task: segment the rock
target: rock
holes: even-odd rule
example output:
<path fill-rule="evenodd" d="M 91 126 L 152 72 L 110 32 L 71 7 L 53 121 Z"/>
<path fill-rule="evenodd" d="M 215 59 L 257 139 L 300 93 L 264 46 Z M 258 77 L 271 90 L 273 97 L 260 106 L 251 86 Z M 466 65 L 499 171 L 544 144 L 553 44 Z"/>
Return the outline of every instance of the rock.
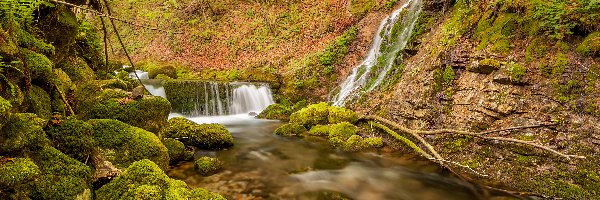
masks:
<path fill-rule="evenodd" d="M 0 131 L 0 154 L 17 153 L 22 152 L 27 149 L 37 149 L 47 144 L 48 140 L 45 133 L 42 128 L 47 123 L 42 119 L 38 118 L 35 114 L 27 113 L 17 113 L 13 114 L 9 114 L 4 126 Z"/>
<path fill-rule="evenodd" d="M 201 157 L 194 162 L 195 169 L 202 174 L 206 176 L 206 175 L 210 175 L 215 173 L 222 168 L 223 163 L 219 160 L 217 158 L 205 157 Z"/>
<path fill-rule="evenodd" d="M 163 140 L 163 144 L 167 147 L 169 154 L 170 162 L 173 163 L 183 160 L 187 160 L 191 158 L 193 158 L 193 151 L 188 151 L 183 143 L 177 140 L 170 138 L 166 138 Z"/>
<path fill-rule="evenodd" d="M 356 135 L 358 131 L 357 127 L 347 122 L 341 122 L 341 123 L 330 125 L 329 136 L 329 142 L 332 146 L 337 147 L 342 147 L 347 140 L 354 135 Z"/>
<path fill-rule="evenodd" d="M 168 121 L 169 125 L 163 129 L 161 133 L 164 137 L 171 138 L 177 138 L 185 144 L 204 149 L 221 149 L 233 146 L 233 138 L 229 131 L 222 125 L 218 124 L 198 124 L 182 117 L 175 117 Z"/>
<path fill-rule="evenodd" d="M 34 180 L 38 176 L 42 173 L 39 168 L 30 158 L 8 158 L 0 157 L 0 188 L 8 188 L 14 190 L 20 188 L 19 185 L 22 185 Z M 20 193 L 17 190 L 16 193 Z"/>
<path fill-rule="evenodd" d="M 473 62 L 471 65 L 467 66 L 467 70 L 471 72 L 485 74 L 490 74 L 495 71 L 500 69 L 500 62 L 492 58 L 487 58 L 489 59 L 485 59 L 478 61 Z"/>
<path fill-rule="evenodd" d="M 309 135 L 316 136 L 328 136 L 329 134 L 330 125 L 315 125 L 317 126 L 313 126 L 308 133 Z"/>
<path fill-rule="evenodd" d="M 290 123 L 283 125 L 278 128 L 274 131 L 274 134 L 282 136 L 303 136 L 307 131 L 307 129 L 303 126 L 299 124 L 295 123 Z"/>
<path fill-rule="evenodd" d="M 201 200 L 201 199 L 224 200 L 225 198 L 218 194 L 210 192 L 204 189 L 200 188 L 193 190 L 188 190 L 185 182 L 169 178 L 156 164 L 149 160 L 145 159 L 133 163 L 119 176 L 96 191 L 96 199 L 101 200 L 124 199 L 196 199 Z"/>
<path fill-rule="evenodd" d="M 526 77 L 524 77 L 518 80 L 514 80 L 509 76 L 507 71 L 505 70 L 500 70 L 496 72 L 493 78 L 493 81 L 500 84 L 507 85 L 523 86 L 528 85 L 528 81 Z"/>
<path fill-rule="evenodd" d="M 156 135 L 143 129 L 131 126 L 122 122 L 112 119 L 94 119 L 87 122 L 92 125 L 94 132 L 94 140 L 101 153 L 104 157 L 118 168 L 125 168 L 134 162 L 143 159 L 148 159 L 159 165 L 163 169 L 168 169 L 169 160 L 168 149 L 164 146 Z"/>
<path fill-rule="evenodd" d="M 46 127 L 46 132 L 54 147 L 66 154 L 76 159 L 81 162 L 85 162 L 91 155 L 94 147 L 94 141 L 93 137 L 94 133 L 93 126 L 84 121 L 78 120 L 72 116 L 63 120 L 56 120 L 59 121 Z"/>
<path fill-rule="evenodd" d="M 256 116 L 259 114 L 255 112 L 251 112 L 247 115 L 252 116 Z"/>
<path fill-rule="evenodd" d="M 322 124 L 328 124 L 329 108 L 328 103 L 323 102 L 318 104 L 314 104 L 300 110 L 294 113 L 290 117 L 290 123 L 294 123 L 302 125 L 309 128 L 315 125 Z"/>
<path fill-rule="evenodd" d="M 143 97 L 145 90 L 144 86 L 141 86 L 141 85 L 137 87 L 132 90 L 130 97 L 131 98 L 135 100 L 137 100 L 143 98 Z"/>

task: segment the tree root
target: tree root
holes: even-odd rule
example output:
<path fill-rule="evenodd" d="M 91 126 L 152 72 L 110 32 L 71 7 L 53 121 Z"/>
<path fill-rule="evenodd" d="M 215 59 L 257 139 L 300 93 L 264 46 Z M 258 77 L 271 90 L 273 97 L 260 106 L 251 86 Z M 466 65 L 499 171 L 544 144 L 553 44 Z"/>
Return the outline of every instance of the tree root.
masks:
<path fill-rule="evenodd" d="M 371 116 L 362 116 L 361 119 L 378 121 L 382 123 L 386 124 L 399 130 L 402 132 L 408 133 L 414 136 L 420 141 L 431 151 L 432 147 L 424 141 L 420 135 L 429 135 L 452 134 L 472 136 L 486 140 L 504 141 L 513 143 L 522 144 L 534 147 L 544 150 L 553 154 L 567 159 L 568 161 L 572 158 L 585 159 L 585 156 L 574 155 L 570 155 L 559 152 L 549 147 L 539 144 L 527 141 L 520 140 L 511 138 L 500 137 L 496 137 L 484 136 L 485 134 L 509 130 L 516 130 L 521 129 L 542 127 L 553 126 L 557 124 L 545 124 L 528 126 L 514 127 L 505 129 L 493 130 L 480 133 L 476 133 L 465 131 L 450 129 L 445 129 L 433 130 L 429 131 L 421 130 L 410 129 L 394 122 L 378 116 L 369 115 Z M 434 156 L 439 159 L 436 153 L 431 152 Z"/>

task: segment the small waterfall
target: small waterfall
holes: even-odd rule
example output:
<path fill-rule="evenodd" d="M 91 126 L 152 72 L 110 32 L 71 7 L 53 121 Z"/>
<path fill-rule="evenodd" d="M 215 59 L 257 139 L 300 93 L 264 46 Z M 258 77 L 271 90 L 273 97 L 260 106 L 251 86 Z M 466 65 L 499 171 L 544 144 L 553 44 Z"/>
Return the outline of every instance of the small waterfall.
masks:
<path fill-rule="evenodd" d="M 148 79 L 149 79 L 149 77 L 148 72 L 147 72 L 140 70 L 135 70 L 135 72 L 131 72 L 129 73 L 129 77 L 133 79 L 138 79 L 136 78 L 136 74 L 138 75 L 139 79 L 143 80 Z"/>
<path fill-rule="evenodd" d="M 274 102 L 270 88 L 267 84 L 239 83 L 237 82 L 229 83 L 198 81 L 176 81 L 165 85 L 166 97 L 172 104 L 173 111 L 190 117 L 205 116 L 210 116 L 231 115 L 240 114 L 259 113 Z"/>
<path fill-rule="evenodd" d="M 337 106 L 344 106 L 346 102 L 359 96 L 361 91 L 369 92 L 380 85 L 394 65 L 394 61 L 399 52 L 405 48 L 413 30 L 421 10 L 422 5 L 421 0 L 409 0 L 382 21 L 374 38 L 373 43 L 365 59 L 357 67 L 353 68 L 351 73 L 342 83 L 339 87 L 339 92 L 330 99 Z"/>

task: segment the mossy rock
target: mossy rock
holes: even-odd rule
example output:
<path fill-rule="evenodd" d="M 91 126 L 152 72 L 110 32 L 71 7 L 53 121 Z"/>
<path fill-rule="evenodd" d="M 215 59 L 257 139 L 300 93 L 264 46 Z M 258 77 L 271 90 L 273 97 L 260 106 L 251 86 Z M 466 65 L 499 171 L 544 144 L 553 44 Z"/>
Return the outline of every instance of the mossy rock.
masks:
<path fill-rule="evenodd" d="M 2 129 L 6 123 L 8 118 L 10 114 L 10 110 L 12 109 L 12 104 L 7 100 L 0 96 L 0 130 L 2 130 Z"/>
<path fill-rule="evenodd" d="M 329 131 L 330 127 L 329 125 L 315 125 L 317 126 L 313 126 L 309 131 L 308 134 L 314 136 L 327 136 L 329 135 Z"/>
<path fill-rule="evenodd" d="M 185 182 L 169 178 L 156 164 L 149 160 L 145 159 L 133 163 L 122 173 L 116 178 L 96 191 L 96 199 L 101 200 L 124 199 L 145 199 L 151 197 L 150 199 L 194 199 L 219 200 L 226 199 L 218 194 L 206 191 L 205 189 L 188 190 Z"/>
<path fill-rule="evenodd" d="M 66 95 L 71 91 L 75 89 L 75 85 L 74 84 L 68 75 L 61 69 L 55 69 L 53 70 L 54 76 L 54 83 L 63 94 Z"/>
<path fill-rule="evenodd" d="M 498 60 L 491 58 L 487 58 L 468 66 L 467 65 L 467 70 L 471 72 L 483 74 L 490 74 L 495 71 L 500 69 L 500 63 Z"/>
<path fill-rule="evenodd" d="M 43 55 L 29 50 L 23 49 L 22 53 L 30 73 L 31 80 L 37 80 L 45 82 L 48 81 L 52 73 L 53 64 L 47 57 Z"/>
<path fill-rule="evenodd" d="M 302 125 L 309 128 L 315 125 L 322 124 L 328 124 L 329 109 L 330 107 L 328 103 L 322 102 L 322 103 L 310 105 L 309 106 L 298 111 L 294 113 L 290 116 L 290 123 L 294 123 Z"/>
<path fill-rule="evenodd" d="M 576 51 L 584 55 L 590 56 L 599 55 L 600 55 L 600 30 L 596 32 L 590 33 L 584 40 L 582 43 L 577 46 Z"/>
<path fill-rule="evenodd" d="M 4 127 L 0 131 L 0 154 L 17 153 L 22 152 L 27 149 L 34 150 L 39 148 L 48 142 L 46 135 L 42 128 L 46 122 L 42 119 L 38 118 L 35 114 L 29 113 L 15 113 L 8 116 Z"/>
<path fill-rule="evenodd" d="M 90 167 L 64 154 L 55 148 L 50 147 L 46 147 L 32 155 L 33 160 L 40 169 L 42 173 L 41 176 L 34 181 L 30 183 L 32 187 L 32 191 L 30 195 L 31 199 L 76 199 L 83 194 L 90 190 L 92 171 Z"/>
<path fill-rule="evenodd" d="M 204 149 L 221 149 L 233 146 L 233 138 L 229 131 L 222 125 L 218 124 L 199 124 L 182 117 L 175 117 L 168 121 L 169 125 L 163 129 L 162 134 L 164 137 L 171 138 L 178 138 L 185 144 L 198 147 Z"/>
<path fill-rule="evenodd" d="M 170 161 L 172 163 L 183 160 L 187 160 L 193 157 L 193 152 L 188 151 L 183 143 L 177 140 L 170 138 L 166 138 L 162 141 L 168 150 Z M 192 157 L 189 156 L 191 155 Z"/>
<path fill-rule="evenodd" d="M 289 123 L 281 126 L 274 131 L 274 134 L 282 136 L 303 136 L 307 131 L 307 129 L 303 126 L 301 124 L 293 123 Z"/>
<path fill-rule="evenodd" d="M 361 136 L 357 135 L 353 135 L 347 139 L 344 143 L 342 147 L 343 150 L 346 151 L 353 152 L 362 150 L 365 148 L 366 148 L 364 141 L 364 140 Z"/>
<path fill-rule="evenodd" d="M 154 79 L 154 78 L 158 79 L 157 76 L 162 74 L 164 76 L 168 77 L 172 79 L 177 79 L 177 71 L 175 67 L 168 65 L 164 66 L 162 66 L 155 68 L 149 70 L 148 73 L 149 78 Z"/>
<path fill-rule="evenodd" d="M 158 79 L 167 80 L 174 79 L 164 74 L 159 74 L 155 76 L 154 79 Z"/>
<path fill-rule="evenodd" d="M 37 114 L 37 116 L 45 120 L 48 120 L 51 116 L 52 112 L 51 103 L 51 99 L 47 92 L 41 88 L 35 85 L 32 85 L 26 99 L 26 103 L 28 107 L 26 111 Z"/>
<path fill-rule="evenodd" d="M 36 178 L 42 173 L 39 168 L 30 158 L 11 158 L 10 160 L 4 161 L 0 161 L 0 188 L 6 189 L 6 188 L 14 190 L 22 185 L 34 180 Z"/>
<path fill-rule="evenodd" d="M 57 67 L 61 69 L 69 76 L 72 81 L 76 82 L 81 83 L 94 80 L 95 78 L 95 74 L 93 70 L 88 66 L 84 59 L 81 58 L 76 56 L 70 56 L 66 58 L 61 62 L 57 64 Z"/>
<path fill-rule="evenodd" d="M 94 147 L 94 131 L 91 125 L 84 121 L 78 120 L 74 117 L 70 117 L 46 127 L 46 133 L 48 137 L 52 142 L 53 146 L 70 157 L 74 158 L 81 162 L 85 162 L 91 155 Z"/>
<path fill-rule="evenodd" d="M 222 168 L 223 164 L 219 159 L 210 157 L 202 157 L 194 161 L 194 165 L 196 170 L 203 175 L 210 175 L 215 173 Z"/>
<path fill-rule="evenodd" d="M 367 147 L 380 148 L 384 146 L 383 139 L 379 137 L 372 137 L 370 138 L 364 138 L 364 140 L 363 140 Z"/>
<path fill-rule="evenodd" d="M 114 119 L 93 119 L 88 121 L 94 131 L 94 140 L 96 144 L 100 149 L 105 158 L 119 168 L 126 168 L 133 162 L 144 159 L 149 159 L 156 163 L 164 169 L 167 169 L 169 162 L 169 157 L 168 150 L 156 135 L 141 128 L 134 127 Z"/>
<path fill-rule="evenodd" d="M 290 107 L 281 104 L 275 103 L 277 104 L 271 104 L 258 115 L 257 118 L 266 119 L 289 121 L 289 117 L 292 112 Z"/>
<path fill-rule="evenodd" d="M 328 120 L 330 124 L 336 124 L 342 122 L 348 122 L 353 124 L 357 122 L 358 120 L 358 115 L 353 111 L 349 109 L 334 106 L 330 106 L 329 109 Z"/>
<path fill-rule="evenodd" d="M 347 122 L 341 122 L 341 123 L 330 125 L 329 134 L 329 141 L 332 146 L 337 147 L 342 147 L 350 137 L 357 134 L 358 130 L 358 128 L 352 124 L 351 124 Z"/>

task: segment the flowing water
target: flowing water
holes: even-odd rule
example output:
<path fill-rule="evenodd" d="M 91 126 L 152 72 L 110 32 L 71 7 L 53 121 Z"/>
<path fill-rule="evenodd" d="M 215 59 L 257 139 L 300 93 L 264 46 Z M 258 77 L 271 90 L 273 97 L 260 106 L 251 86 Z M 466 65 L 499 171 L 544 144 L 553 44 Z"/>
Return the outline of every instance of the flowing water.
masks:
<path fill-rule="evenodd" d="M 359 97 L 361 92 L 367 92 L 372 90 L 379 86 L 393 67 L 399 52 L 405 48 L 413 30 L 421 10 L 422 4 L 421 0 L 408 0 L 398 9 L 393 12 L 381 22 L 376 35 L 374 37 L 372 45 L 366 57 L 357 67 L 353 68 L 352 72 L 341 84 L 335 94 L 330 100 L 337 106 L 343 106 L 349 101 Z"/>

